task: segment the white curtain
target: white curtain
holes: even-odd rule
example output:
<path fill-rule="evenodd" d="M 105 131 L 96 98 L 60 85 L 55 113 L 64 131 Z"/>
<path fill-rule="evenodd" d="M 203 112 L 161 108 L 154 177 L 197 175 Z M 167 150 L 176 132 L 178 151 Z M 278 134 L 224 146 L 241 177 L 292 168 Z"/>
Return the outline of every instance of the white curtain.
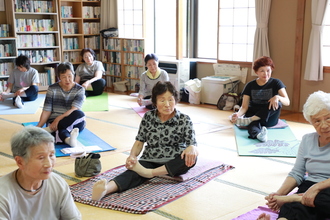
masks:
<path fill-rule="evenodd" d="M 101 3 L 101 11 L 100 28 L 101 30 L 106 29 L 111 27 L 115 27 L 118 28 L 117 17 L 117 5 L 116 0 L 102 0 Z"/>
<path fill-rule="evenodd" d="M 307 80 L 318 81 L 323 80 L 323 76 L 322 51 L 322 38 L 323 22 L 326 9 L 328 4 L 328 0 L 312 0 L 311 3 L 312 4 L 311 11 L 312 28 L 311 30 L 308 49 L 306 63 L 304 79 Z"/>
<path fill-rule="evenodd" d="M 254 40 L 254 45 L 253 60 L 254 60 L 262 56 L 270 56 L 268 37 L 268 24 L 270 9 L 271 4 L 271 0 L 255 0 L 255 7 L 256 19 L 257 25 Z"/>

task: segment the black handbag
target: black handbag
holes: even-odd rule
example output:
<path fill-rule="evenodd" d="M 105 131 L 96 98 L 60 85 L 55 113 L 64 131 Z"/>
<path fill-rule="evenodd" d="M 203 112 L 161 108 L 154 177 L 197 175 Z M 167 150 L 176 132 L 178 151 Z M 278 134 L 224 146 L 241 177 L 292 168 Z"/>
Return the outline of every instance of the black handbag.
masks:
<path fill-rule="evenodd" d="M 77 177 L 90 177 L 98 175 L 101 171 L 102 168 L 100 159 L 101 155 L 97 153 L 89 153 L 87 156 L 79 157 L 78 156 L 75 160 L 75 173 Z"/>

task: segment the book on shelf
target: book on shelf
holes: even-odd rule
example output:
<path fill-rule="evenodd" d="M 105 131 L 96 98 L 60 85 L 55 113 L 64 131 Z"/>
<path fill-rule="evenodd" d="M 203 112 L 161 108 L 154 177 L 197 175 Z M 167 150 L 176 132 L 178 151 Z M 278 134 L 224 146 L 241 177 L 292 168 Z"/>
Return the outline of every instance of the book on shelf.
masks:
<path fill-rule="evenodd" d="M 72 18 L 73 16 L 72 10 L 73 12 L 72 6 L 61 6 L 61 17 L 64 18 Z"/>
<path fill-rule="evenodd" d="M 10 35 L 10 25 L 8 24 L 0 24 L 0 37 L 9 37 Z"/>
<path fill-rule="evenodd" d="M 100 18 L 100 7 L 96 6 L 95 7 L 91 6 L 83 6 L 82 10 L 83 9 L 82 13 L 83 11 L 82 17 L 85 18 Z"/>
<path fill-rule="evenodd" d="M 52 67 L 44 67 L 45 70 L 47 74 L 48 84 L 49 85 L 53 84 L 58 81 L 56 79 L 55 69 Z"/>

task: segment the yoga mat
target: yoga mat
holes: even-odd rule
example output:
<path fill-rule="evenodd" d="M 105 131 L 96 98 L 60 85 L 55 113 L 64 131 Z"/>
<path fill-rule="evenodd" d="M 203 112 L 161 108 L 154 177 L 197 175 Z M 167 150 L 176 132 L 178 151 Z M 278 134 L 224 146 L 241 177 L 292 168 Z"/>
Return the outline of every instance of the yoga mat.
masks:
<path fill-rule="evenodd" d="M 108 93 L 104 92 L 101 95 L 97 96 L 92 96 L 86 97 L 86 98 L 82 107 L 82 111 L 84 112 L 95 111 L 107 111 L 109 110 L 108 101 Z"/>
<path fill-rule="evenodd" d="M 144 107 L 146 106 L 139 106 L 139 104 L 137 103 L 129 103 L 130 107 L 139 115 L 142 117 L 143 117 L 146 112 L 150 110 Z"/>
<path fill-rule="evenodd" d="M 115 148 L 111 146 L 93 133 L 86 128 L 79 134 L 78 139 L 78 141 L 83 145 L 87 147 L 88 146 L 98 146 L 103 150 L 95 151 L 93 152 L 99 152 L 115 150 L 117 148 Z M 70 156 L 70 154 L 65 154 L 61 152 L 61 149 L 70 147 L 69 145 L 61 143 L 57 144 L 55 144 L 56 156 L 57 157 Z M 22 123 L 23 126 L 36 126 L 38 122 L 28 122 L 26 123 Z"/>
<path fill-rule="evenodd" d="M 273 211 L 267 207 L 265 206 L 259 206 L 259 207 L 248 212 L 237 217 L 231 220 L 253 220 L 257 219 L 260 214 L 265 213 L 270 215 L 270 219 L 273 220 L 273 219 L 277 219 L 278 215 L 278 213 Z"/>
<path fill-rule="evenodd" d="M 32 101 L 26 101 L 24 102 L 24 106 L 22 109 L 16 108 L 18 107 L 13 106 L 12 99 L 7 99 L 3 102 L 0 101 L 0 115 L 5 115 L 24 114 L 35 114 L 39 107 L 42 106 L 45 98 L 45 94 L 38 94 L 38 98 L 36 100 Z"/>
<path fill-rule="evenodd" d="M 175 200 L 206 183 L 216 177 L 234 168 L 230 165 L 222 164 L 199 175 L 182 182 L 174 180 L 159 177 L 155 177 L 147 181 L 143 184 L 139 186 L 120 193 L 114 193 L 106 196 L 99 201 L 95 201 L 91 200 L 91 195 L 93 184 L 97 181 L 104 178 L 109 181 L 126 170 L 125 166 L 123 165 L 107 171 L 97 176 L 76 184 L 70 186 L 71 192 L 75 201 L 78 202 L 98 207 L 137 214 L 143 214 L 156 209 L 170 202 Z"/>
<path fill-rule="evenodd" d="M 296 139 L 289 126 L 282 128 L 268 128 L 268 142 L 261 142 L 257 139 L 252 139 L 248 138 L 248 133 L 246 129 L 241 129 L 234 125 L 234 128 L 238 153 L 241 156 L 258 156 L 281 157 L 296 157 L 297 152 L 299 147 L 300 141 Z"/>

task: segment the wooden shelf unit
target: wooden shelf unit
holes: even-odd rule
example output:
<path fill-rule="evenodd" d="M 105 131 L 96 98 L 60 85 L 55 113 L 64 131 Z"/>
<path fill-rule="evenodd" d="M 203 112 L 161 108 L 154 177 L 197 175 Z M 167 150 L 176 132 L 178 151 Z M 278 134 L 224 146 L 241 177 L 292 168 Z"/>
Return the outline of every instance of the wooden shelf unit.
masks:
<path fill-rule="evenodd" d="M 31 58 L 31 66 L 40 66 L 51 64 L 56 64 L 61 61 L 60 34 L 59 29 L 57 0 L 38 1 L 38 5 L 36 0 L 31 2 L 34 4 L 23 4 L 24 1 L 20 0 L 15 1 L 11 0 L 5 0 L 7 12 L 7 21 L 11 26 L 12 36 L 16 38 L 17 51 L 17 55 L 24 54 Z"/>
<path fill-rule="evenodd" d="M 83 48 L 91 48 L 96 52 L 97 56 L 97 60 L 99 60 L 100 48 L 100 13 L 101 1 L 70 0 L 59 0 L 59 8 L 60 24 L 62 44 L 62 53 L 63 61 L 68 61 L 74 64 L 74 65 L 82 63 L 80 53 Z M 87 13 L 85 8 L 93 9 L 91 13 Z"/>
<path fill-rule="evenodd" d="M 16 42 L 16 38 L 12 37 L 1 37 L 0 40 L 0 93 L 5 90 L 6 86 L 6 82 L 10 74 L 13 70 L 15 66 L 15 60 L 17 56 Z"/>
<path fill-rule="evenodd" d="M 139 82 L 140 75 L 145 71 L 144 56 L 144 39 L 128 38 L 120 38 L 117 37 L 113 38 L 102 38 L 103 48 L 101 53 L 102 57 L 102 61 L 104 64 L 106 72 L 105 77 L 107 84 L 106 89 L 112 91 L 113 91 L 113 83 L 121 81 L 127 81 L 127 88 L 129 92 L 134 91 L 135 89 L 135 84 Z"/>

